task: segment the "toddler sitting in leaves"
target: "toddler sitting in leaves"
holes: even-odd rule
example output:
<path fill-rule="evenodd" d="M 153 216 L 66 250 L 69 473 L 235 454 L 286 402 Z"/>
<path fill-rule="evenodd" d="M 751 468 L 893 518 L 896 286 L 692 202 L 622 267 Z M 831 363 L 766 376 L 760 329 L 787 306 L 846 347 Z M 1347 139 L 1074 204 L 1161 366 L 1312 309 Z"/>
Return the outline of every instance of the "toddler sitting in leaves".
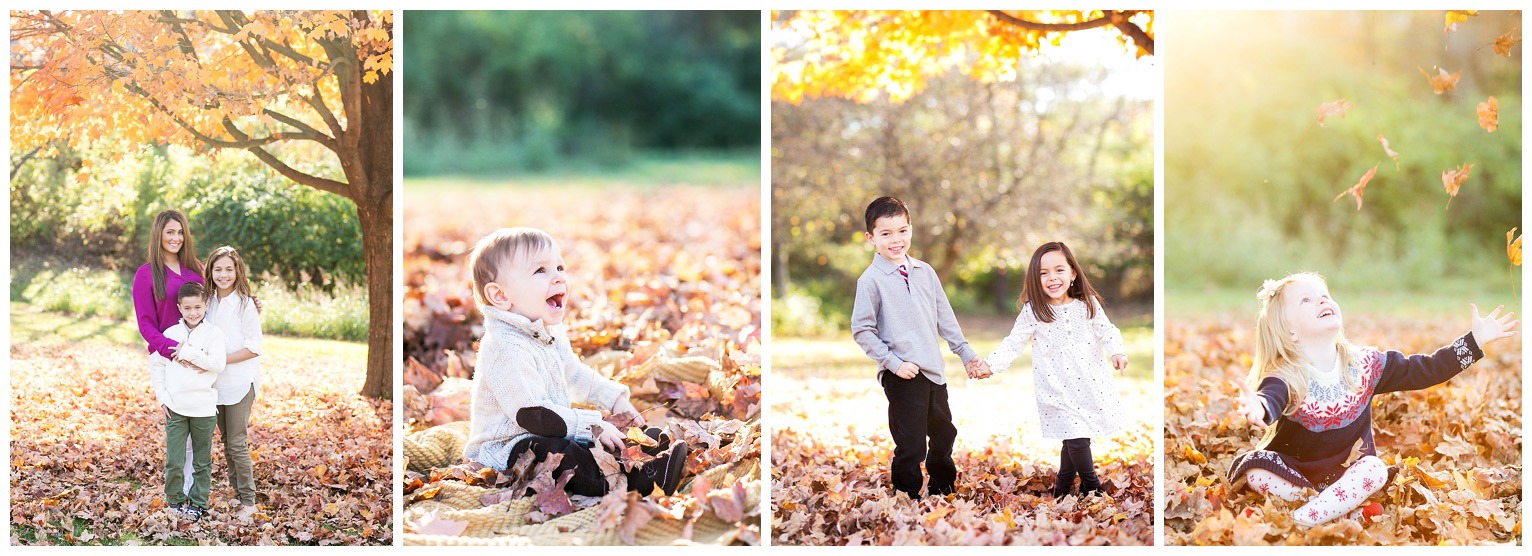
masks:
<path fill-rule="evenodd" d="M 602 377 L 577 359 L 560 324 L 566 312 L 567 278 L 559 248 L 547 233 L 533 228 L 504 228 L 487 235 L 474 246 L 468 263 L 473 277 L 473 295 L 484 317 L 484 330 L 473 380 L 470 431 L 464 457 L 503 472 L 531 453 L 532 463 L 558 460 L 552 474 L 572 495 L 603 496 L 622 474 L 629 490 L 647 494 L 657 489 L 672 495 L 681 482 L 690 447 L 683 441 L 673 441 L 658 428 L 648 428 L 644 435 L 632 434 L 640 445 L 627 451 L 643 453 L 644 464 L 604 472 L 592 449 L 597 441 L 611 453 L 624 453 L 626 437 L 598 411 L 573 408 L 571 403 L 582 403 L 609 410 L 618 421 L 643 426 L 644 421 L 630 401 L 627 387 Z"/>

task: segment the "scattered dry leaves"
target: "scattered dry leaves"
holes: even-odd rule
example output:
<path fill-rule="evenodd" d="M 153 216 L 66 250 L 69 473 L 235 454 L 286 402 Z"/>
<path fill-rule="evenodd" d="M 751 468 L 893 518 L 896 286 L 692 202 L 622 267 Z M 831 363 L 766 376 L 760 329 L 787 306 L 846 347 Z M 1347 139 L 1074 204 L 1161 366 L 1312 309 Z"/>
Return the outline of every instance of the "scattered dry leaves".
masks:
<path fill-rule="evenodd" d="M 1379 133 L 1376 138 L 1380 143 L 1386 155 L 1390 157 L 1396 164 L 1396 169 L 1398 169 L 1400 161 L 1398 153 L 1391 149 L 1388 139 L 1385 138 L 1383 134 Z"/>
<path fill-rule="evenodd" d="M 1343 118 L 1348 110 L 1353 107 L 1352 103 L 1345 99 L 1338 99 L 1338 100 L 1326 103 L 1323 103 L 1316 108 L 1316 123 L 1321 126 L 1325 126 L 1325 120 L 1329 118 Z"/>
<path fill-rule="evenodd" d="M 1444 170 L 1441 175 L 1445 190 L 1450 197 L 1446 207 L 1450 208 L 1450 202 L 1457 194 L 1460 188 L 1470 176 L 1473 164 L 1464 164 L 1456 169 Z"/>
<path fill-rule="evenodd" d="M 1458 81 L 1462 73 L 1462 70 L 1450 74 L 1444 70 L 1434 66 L 1433 67 L 1435 75 L 1426 73 L 1423 69 L 1417 68 L 1423 76 L 1427 78 L 1435 94 L 1440 95 L 1446 92 L 1455 90 Z"/>
<path fill-rule="evenodd" d="M 1376 164 L 1364 174 L 1355 185 L 1336 196 L 1332 202 L 1336 202 L 1346 195 L 1349 194 L 1354 195 L 1358 211 L 1363 207 L 1363 189 L 1374 176 L 1376 172 L 1378 164 Z M 1385 151 L 1387 149 L 1385 140 Z"/>
<path fill-rule="evenodd" d="M 260 511 L 241 519 L 227 477 L 219 436 L 214 441 L 210 513 L 194 524 L 168 516 L 163 496 L 164 414 L 151 393 L 143 349 L 91 341 L 58 345 L 12 344 L 11 368 L 11 520 L 14 542 L 17 527 L 34 532 L 40 543 L 177 543 L 251 545 L 386 545 L 392 543 L 391 437 L 392 404 L 362 398 L 354 392 L 364 373 L 364 361 L 271 352 L 263 357 L 261 386 L 248 430 Z"/>
<path fill-rule="evenodd" d="M 1498 102 L 1495 97 L 1491 96 L 1484 102 L 1478 103 L 1476 112 L 1479 126 L 1488 132 L 1494 132 L 1498 127 Z"/>

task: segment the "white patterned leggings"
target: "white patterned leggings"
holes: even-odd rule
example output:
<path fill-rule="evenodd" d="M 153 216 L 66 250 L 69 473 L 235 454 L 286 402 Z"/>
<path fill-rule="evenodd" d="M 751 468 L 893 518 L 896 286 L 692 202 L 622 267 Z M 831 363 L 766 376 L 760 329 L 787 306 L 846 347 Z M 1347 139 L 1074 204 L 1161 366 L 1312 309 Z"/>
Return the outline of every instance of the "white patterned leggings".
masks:
<path fill-rule="evenodd" d="M 1300 525 L 1308 527 L 1327 522 L 1352 510 L 1363 504 L 1369 496 L 1384 487 L 1388 476 L 1388 467 L 1377 456 L 1364 456 L 1351 465 L 1340 478 L 1291 514 L 1292 519 Z M 1298 501 L 1306 489 L 1295 485 L 1268 471 L 1261 469 L 1251 469 L 1245 473 L 1246 482 L 1255 490 L 1290 501 Z"/>

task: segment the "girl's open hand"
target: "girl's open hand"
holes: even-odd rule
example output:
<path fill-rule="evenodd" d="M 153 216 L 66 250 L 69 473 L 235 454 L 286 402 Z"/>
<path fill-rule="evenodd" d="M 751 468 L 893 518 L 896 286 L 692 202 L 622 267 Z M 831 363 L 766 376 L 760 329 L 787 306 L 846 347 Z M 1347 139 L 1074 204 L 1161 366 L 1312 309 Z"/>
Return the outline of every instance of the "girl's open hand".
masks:
<path fill-rule="evenodd" d="M 1241 391 L 1236 403 L 1236 409 L 1245 419 L 1248 423 L 1262 429 L 1267 426 L 1265 419 L 1265 407 L 1260 398 L 1253 393 L 1242 382 L 1234 381 Z"/>
<path fill-rule="evenodd" d="M 621 453 L 624 447 L 623 441 L 625 437 L 617 432 L 615 427 L 602 421 L 592 426 L 597 429 L 597 441 L 611 453 Z"/>
<path fill-rule="evenodd" d="M 1507 312 L 1504 316 L 1498 315 L 1504 306 L 1497 306 L 1495 310 L 1488 315 L 1481 317 L 1475 304 L 1470 304 L 1473 314 L 1471 330 L 1475 340 L 1481 348 L 1496 340 L 1513 336 L 1518 333 L 1519 319 L 1513 320 L 1514 312 Z"/>
<path fill-rule="evenodd" d="M 632 404 L 628 396 L 625 395 L 620 397 L 612 409 L 613 415 L 618 415 L 625 416 L 631 419 L 630 426 L 646 426 L 645 421 L 641 414 Z"/>
<path fill-rule="evenodd" d="M 1123 354 L 1115 354 L 1111 356 L 1111 363 L 1114 369 L 1118 371 L 1119 376 L 1122 376 L 1128 365 L 1128 358 Z"/>

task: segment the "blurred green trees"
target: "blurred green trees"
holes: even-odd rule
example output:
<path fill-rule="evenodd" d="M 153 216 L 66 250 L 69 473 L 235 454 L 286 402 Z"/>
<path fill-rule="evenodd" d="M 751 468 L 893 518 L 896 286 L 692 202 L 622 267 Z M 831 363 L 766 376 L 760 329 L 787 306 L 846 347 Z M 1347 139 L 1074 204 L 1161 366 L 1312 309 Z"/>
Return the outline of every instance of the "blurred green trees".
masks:
<path fill-rule="evenodd" d="M 405 138 L 405 172 L 411 175 L 470 174 L 620 167 L 638 154 L 660 151 L 758 150 L 760 139 L 760 13 L 752 11 L 624 11 L 490 12 L 408 11 L 404 17 L 409 39 L 403 45 Z"/>
<path fill-rule="evenodd" d="M 1417 291 L 1451 289 L 1466 282 L 1508 292 L 1503 234 L 1521 221 L 1521 46 L 1513 47 L 1509 60 L 1489 48 L 1495 37 L 1519 27 L 1520 12 L 1483 12 L 1444 35 L 1442 11 L 1425 12 L 1243 12 L 1166 14 L 1160 21 L 1165 56 L 1165 216 L 1167 289 L 1189 293 L 1229 289 L 1254 292 L 1262 280 L 1301 270 L 1321 271 L 1338 288 L 1381 287 Z M 1448 209 L 1440 173 L 1466 163 L 1474 164 L 1472 175 Z M 1438 96 L 1421 73 L 1436 67 L 1462 74 L 1455 90 Z M 1477 124 L 1476 105 L 1491 95 L 1499 99 L 1499 130 L 1489 134 Z M 1351 197 L 1331 202 L 1377 163 L 1377 175 L 1365 188 L 1365 204 L 1359 211 Z M 1315 125 L 1317 106 L 1343 98 L 1355 105 L 1343 116 Z M 1398 166 L 1386 156 L 1377 136 L 1382 134 L 1400 155 Z"/>

